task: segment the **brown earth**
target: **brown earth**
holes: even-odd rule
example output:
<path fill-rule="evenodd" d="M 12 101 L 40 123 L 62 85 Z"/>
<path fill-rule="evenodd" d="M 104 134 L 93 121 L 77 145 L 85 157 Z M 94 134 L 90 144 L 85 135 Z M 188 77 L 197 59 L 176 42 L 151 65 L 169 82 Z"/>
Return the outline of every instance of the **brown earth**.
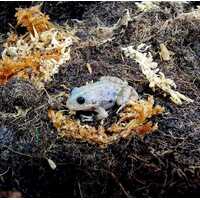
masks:
<path fill-rule="evenodd" d="M 143 140 L 136 136 L 108 146 L 105 150 L 85 142 L 64 139 L 57 136 L 57 132 L 48 118 L 47 111 L 50 106 L 49 98 L 46 92 L 36 90 L 30 82 L 14 78 L 6 85 L 0 87 L 0 151 L 1 155 L 0 168 L 0 191 L 20 191 L 23 197 L 199 197 L 200 175 L 200 79 L 200 19 L 186 17 L 182 14 L 190 12 L 195 8 L 196 4 L 191 2 L 187 4 L 160 2 L 160 9 L 143 13 L 138 11 L 134 2 L 45 2 L 42 7 L 43 11 L 47 13 L 54 22 L 62 23 L 69 19 L 69 25 L 74 26 L 73 19 L 85 20 L 84 29 L 78 29 L 77 34 L 83 41 L 89 37 L 87 32 L 93 26 L 97 26 L 97 17 L 105 26 L 111 26 L 118 20 L 126 8 L 130 10 L 131 16 L 134 20 L 129 23 L 124 33 L 116 35 L 114 40 L 99 46 L 87 46 L 80 48 L 76 47 L 72 48 L 72 57 L 69 63 L 64 64 L 51 83 L 46 84 L 46 89 L 50 96 L 66 90 L 60 85 L 65 85 L 69 88 L 82 85 L 88 81 L 95 80 L 104 75 L 110 75 L 119 77 L 128 81 L 130 85 L 134 86 L 141 96 L 145 97 L 150 94 L 154 96 L 156 103 L 162 105 L 166 108 L 166 113 L 152 120 L 159 123 L 159 129 L 151 135 L 147 135 Z M 164 98 L 159 90 L 154 93 L 148 86 L 148 82 L 142 74 L 137 63 L 128 58 L 122 58 L 121 48 L 130 45 L 136 47 L 142 43 L 151 44 L 151 53 L 163 72 L 177 83 L 177 90 L 193 99 L 194 103 L 178 106 L 171 102 L 168 97 Z M 2 35 L 2 44 L 9 28 L 8 23 L 15 25 L 14 13 L 16 8 L 20 6 L 29 6 L 35 4 L 31 2 L 16 3 L 0 2 L 0 18 L 3 24 L 0 31 Z M 173 51 L 174 55 L 170 61 L 161 61 L 159 54 L 159 43 L 165 43 L 169 50 Z M 62 99 L 61 103 L 55 102 L 54 108 L 66 109 L 64 105 L 66 99 Z M 47 161 L 48 157 L 58 165 L 56 169 L 52 170 Z M 92 66 L 93 74 L 89 73 L 86 67 L 87 62 Z M 28 111 L 16 116 L 17 111 L 16 107 Z M 115 116 L 114 111 L 106 122 L 108 125 Z"/>

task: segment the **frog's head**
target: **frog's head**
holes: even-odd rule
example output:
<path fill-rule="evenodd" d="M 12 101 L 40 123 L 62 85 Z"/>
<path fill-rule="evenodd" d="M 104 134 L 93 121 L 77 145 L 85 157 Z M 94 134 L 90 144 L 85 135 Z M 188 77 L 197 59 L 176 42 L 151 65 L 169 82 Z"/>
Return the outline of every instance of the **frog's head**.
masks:
<path fill-rule="evenodd" d="M 69 110 L 73 110 L 77 111 L 81 110 L 85 111 L 83 110 L 91 110 L 93 109 L 95 105 L 92 103 L 90 101 L 89 95 L 81 88 L 79 88 L 75 87 L 71 92 L 70 96 L 68 98 L 66 105 Z"/>

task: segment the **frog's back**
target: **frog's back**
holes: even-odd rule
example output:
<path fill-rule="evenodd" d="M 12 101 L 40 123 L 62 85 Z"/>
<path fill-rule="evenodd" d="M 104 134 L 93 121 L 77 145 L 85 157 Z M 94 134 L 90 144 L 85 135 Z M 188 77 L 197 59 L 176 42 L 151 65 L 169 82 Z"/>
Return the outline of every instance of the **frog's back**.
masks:
<path fill-rule="evenodd" d="M 107 109 L 108 108 L 114 105 L 116 100 L 119 88 L 115 86 L 117 85 L 110 83 L 109 83 L 106 81 L 98 81 L 98 82 L 84 86 L 85 93 L 84 95 L 90 102 L 95 103 Z"/>
<path fill-rule="evenodd" d="M 124 81 L 121 79 L 117 77 L 109 76 L 102 76 L 99 80 L 103 82 L 107 82 L 114 85 L 119 87 L 121 84 L 121 86 L 125 86 L 129 84 L 125 81 Z"/>

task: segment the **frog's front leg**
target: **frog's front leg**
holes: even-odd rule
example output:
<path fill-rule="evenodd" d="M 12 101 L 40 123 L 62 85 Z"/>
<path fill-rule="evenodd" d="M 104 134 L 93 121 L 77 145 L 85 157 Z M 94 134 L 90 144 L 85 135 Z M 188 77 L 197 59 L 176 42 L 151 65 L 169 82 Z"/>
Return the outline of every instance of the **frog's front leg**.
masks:
<path fill-rule="evenodd" d="M 97 117 L 96 115 L 97 119 L 97 120 L 101 120 L 107 118 L 108 116 L 108 112 L 102 107 L 97 107 L 96 109 L 95 107 L 95 112 L 97 112 Z"/>

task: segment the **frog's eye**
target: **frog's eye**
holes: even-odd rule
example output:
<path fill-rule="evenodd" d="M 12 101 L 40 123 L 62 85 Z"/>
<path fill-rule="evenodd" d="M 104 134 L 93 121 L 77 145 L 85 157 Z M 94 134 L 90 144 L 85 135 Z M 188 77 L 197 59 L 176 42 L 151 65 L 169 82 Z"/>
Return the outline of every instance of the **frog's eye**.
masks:
<path fill-rule="evenodd" d="M 85 102 L 85 98 L 80 96 L 80 97 L 77 98 L 77 102 L 80 104 L 84 104 Z"/>

